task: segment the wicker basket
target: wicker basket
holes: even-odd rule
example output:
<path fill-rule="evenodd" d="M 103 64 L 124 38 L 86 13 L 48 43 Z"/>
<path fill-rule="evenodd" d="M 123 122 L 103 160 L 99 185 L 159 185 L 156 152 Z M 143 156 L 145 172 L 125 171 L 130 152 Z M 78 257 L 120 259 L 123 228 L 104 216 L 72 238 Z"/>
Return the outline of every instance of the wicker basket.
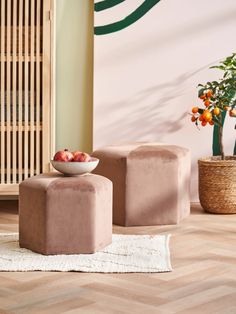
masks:
<path fill-rule="evenodd" d="M 201 205 L 205 211 L 213 213 L 222 214 L 231 214 L 236 213 L 236 156 L 228 156 L 222 161 L 220 155 L 215 157 L 209 157 L 198 160 L 199 174 L 199 196 Z"/>

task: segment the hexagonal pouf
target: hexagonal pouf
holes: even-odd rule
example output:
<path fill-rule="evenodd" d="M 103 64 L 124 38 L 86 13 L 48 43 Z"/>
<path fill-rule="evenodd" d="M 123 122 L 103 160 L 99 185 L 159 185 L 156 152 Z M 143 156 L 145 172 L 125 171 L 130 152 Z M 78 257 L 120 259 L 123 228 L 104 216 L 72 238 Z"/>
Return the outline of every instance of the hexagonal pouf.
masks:
<path fill-rule="evenodd" d="M 109 146 L 95 151 L 92 155 L 100 159 L 99 165 L 94 171 L 94 173 L 102 175 L 110 179 L 113 183 L 113 223 L 125 226 L 135 226 L 165 224 L 176 224 L 190 213 L 189 187 L 190 179 L 190 153 L 187 149 L 173 145 L 167 145 L 156 143 L 134 143 L 134 144 L 115 146 Z"/>
<path fill-rule="evenodd" d="M 19 206 L 19 238 L 20 246 L 42 254 L 65 254 L 92 253 L 103 248 L 112 242 L 112 182 L 106 178 L 97 175 L 89 174 L 80 176 L 66 177 L 57 173 L 51 173 L 36 176 L 26 180 L 20 184 Z"/>

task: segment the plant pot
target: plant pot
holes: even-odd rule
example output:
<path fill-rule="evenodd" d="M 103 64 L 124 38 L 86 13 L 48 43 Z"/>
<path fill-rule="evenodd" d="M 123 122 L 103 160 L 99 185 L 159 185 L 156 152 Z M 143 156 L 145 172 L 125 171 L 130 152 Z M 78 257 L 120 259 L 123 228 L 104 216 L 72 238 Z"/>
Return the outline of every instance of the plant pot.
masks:
<path fill-rule="evenodd" d="M 226 156 L 225 160 L 221 160 L 221 156 L 211 157 L 203 158 L 198 160 L 199 176 L 199 197 L 202 208 L 206 211 L 211 213 L 222 214 L 231 214 L 236 213 L 236 156 Z"/>

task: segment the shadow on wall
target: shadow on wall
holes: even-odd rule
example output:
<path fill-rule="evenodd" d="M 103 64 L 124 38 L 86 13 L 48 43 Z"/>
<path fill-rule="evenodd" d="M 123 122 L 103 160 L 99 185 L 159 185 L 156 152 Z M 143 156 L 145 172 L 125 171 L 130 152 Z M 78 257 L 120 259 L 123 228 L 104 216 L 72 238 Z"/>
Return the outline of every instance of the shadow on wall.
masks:
<path fill-rule="evenodd" d="M 96 113 L 97 119 L 101 124 L 97 127 L 97 131 L 101 139 L 106 139 L 107 135 L 107 128 L 113 135 L 113 142 L 120 140 L 122 137 L 124 141 L 148 140 L 155 140 L 162 141 L 162 140 L 166 133 L 174 133 L 183 128 L 186 118 L 189 112 L 189 106 L 187 103 L 186 112 L 178 114 L 178 110 L 176 110 L 176 99 L 182 97 L 187 94 L 191 87 L 188 86 L 188 80 L 201 71 L 207 68 L 215 62 L 213 62 L 191 72 L 183 74 L 171 81 L 166 83 L 156 85 L 139 92 L 138 94 L 118 102 L 102 104 L 98 106 L 99 109 Z M 166 107 L 169 106 L 169 115 L 166 117 Z M 103 144 L 107 144 L 105 140 Z M 104 116 L 106 120 L 104 122 Z"/>

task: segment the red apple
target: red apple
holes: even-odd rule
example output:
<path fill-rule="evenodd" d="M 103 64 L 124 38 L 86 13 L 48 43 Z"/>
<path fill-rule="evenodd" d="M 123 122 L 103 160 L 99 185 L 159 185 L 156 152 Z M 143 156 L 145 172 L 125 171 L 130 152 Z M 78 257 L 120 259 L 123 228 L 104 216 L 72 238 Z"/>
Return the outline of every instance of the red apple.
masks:
<path fill-rule="evenodd" d="M 69 149 L 64 149 L 64 151 L 59 151 L 55 154 L 53 159 L 56 161 L 66 162 L 70 162 L 73 161 L 73 155 L 72 153 L 67 150 Z"/>
<path fill-rule="evenodd" d="M 90 161 L 91 158 L 90 155 L 84 152 L 78 151 L 77 151 L 73 153 L 74 157 L 73 161 L 76 162 L 86 162 Z"/>

